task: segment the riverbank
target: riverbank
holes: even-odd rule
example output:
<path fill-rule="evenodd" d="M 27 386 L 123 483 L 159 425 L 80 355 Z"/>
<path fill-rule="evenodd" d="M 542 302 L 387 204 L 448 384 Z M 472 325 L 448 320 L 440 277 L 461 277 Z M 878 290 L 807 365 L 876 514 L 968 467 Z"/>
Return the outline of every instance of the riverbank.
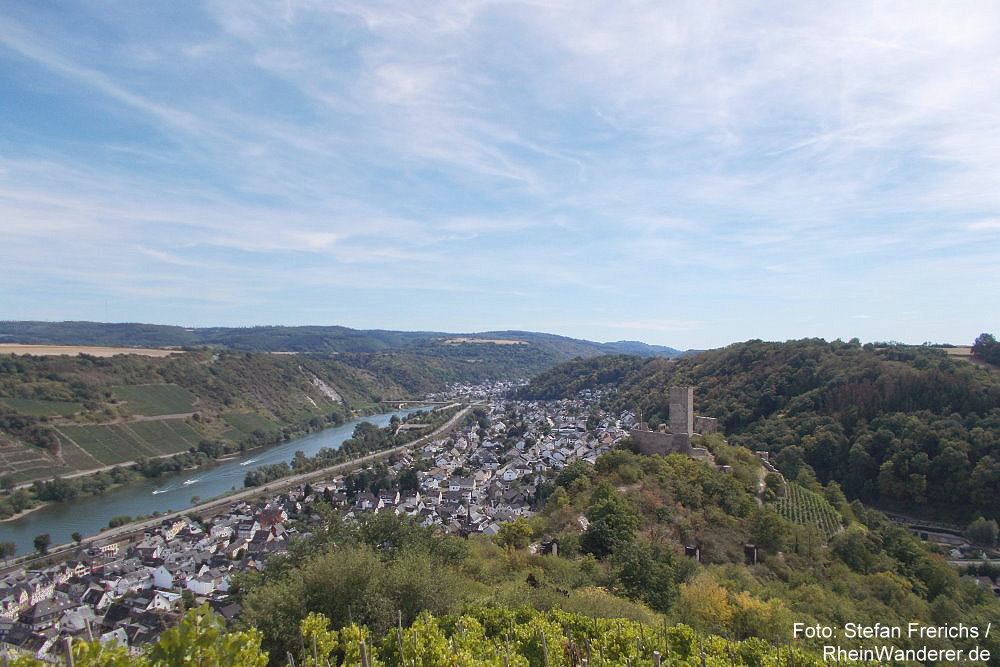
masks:
<path fill-rule="evenodd" d="M 6 518 L 0 519 L 0 523 L 3 523 L 17 520 L 34 512 L 44 508 L 50 504 L 49 502 L 40 502 L 39 504 L 23 510 Z"/>

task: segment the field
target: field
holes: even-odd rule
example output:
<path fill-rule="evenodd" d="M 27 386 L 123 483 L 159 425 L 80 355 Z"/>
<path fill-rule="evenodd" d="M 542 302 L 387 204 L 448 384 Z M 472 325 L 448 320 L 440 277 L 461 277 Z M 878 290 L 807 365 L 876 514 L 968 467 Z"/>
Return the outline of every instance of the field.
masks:
<path fill-rule="evenodd" d="M 794 483 L 788 483 L 788 496 L 776 500 L 776 510 L 786 519 L 801 524 L 812 523 L 818 526 L 828 538 L 841 530 L 841 522 L 840 515 L 825 498 Z"/>
<path fill-rule="evenodd" d="M 181 452 L 197 446 L 201 436 L 180 419 L 130 422 L 106 425 L 82 426 L 62 426 L 59 431 L 104 465 L 111 465 L 134 460 L 143 457 L 152 457 Z"/>
<path fill-rule="evenodd" d="M 154 416 L 192 412 L 195 396 L 185 389 L 175 384 L 159 384 L 155 385 L 134 385 L 113 387 L 112 392 L 116 398 L 125 402 L 128 409 L 133 414 L 149 416 Z"/>
<path fill-rule="evenodd" d="M 48 355 L 60 355 L 77 356 L 81 354 L 86 354 L 97 357 L 109 357 L 122 354 L 131 354 L 154 357 L 163 357 L 179 352 L 175 350 L 148 348 L 107 347 L 93 346 L 47 345 L 0 343 L 0 354 L 13 354 L 43 356 Z"/>
<path fill-rule="evenodd" d="M 256 430 L 267 432 L 277 430 L 279 425 L 264 417 L 255 413 L 232 413 L 222 415 L 223 420 L 237 431 L 242 434 L 248 435 Z"/>
<path fill-rule="evenodd" d="M 0 405 L 16 410 L 20 414 L 30 416 L 48 416 L 71 415 L 82 409 L 82 404 L 77 402 L 40 400 L 34 399 L 12 398 L 0 398 Z"/>

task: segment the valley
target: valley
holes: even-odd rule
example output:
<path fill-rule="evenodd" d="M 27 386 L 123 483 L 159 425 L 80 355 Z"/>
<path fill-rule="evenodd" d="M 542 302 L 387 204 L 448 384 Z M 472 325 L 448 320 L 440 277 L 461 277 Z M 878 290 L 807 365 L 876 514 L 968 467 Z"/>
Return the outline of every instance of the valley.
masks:
<path fill-rule="evenodd" d="M 527 381 L 454 382 L 419 397 L 452 412 L 463 400 L 478 402 L 456 415 L 453 430 L 396 447 L 393 438 L 422 430 L 384 414 L 381 430 L 363 424 L 331 428 L 345 438 L 344 469 L 324 467 L 323 450 L 296 451 L 291 467 L 280 461 L 326 430 L 274 448 L 240 452 L 234 436 L 288 427 L 305 405 L 324 406 L 346 421 L 351 396 L 378 397 L 368 405 L 403 407 L 420 378 L 364 373 L 367 385 L 352 386 L 321 358 L 283 355 L 199 351 L 173 356 L 170 369 L 124 357 L 96 366 L 108 388 L 92 398 L 68 393 L 81 390 L 80 367 L 61 366 L 66 385 L 44 385 L 49 394 L 16 404 L 35 413 L 40 424 L 96 459 L 173 445 L 183 458 L 192 454 L 182 433 L 215 434 L 223 461 L 202 471 L 164 471 L 146 482 L 124 481 L 150 501 L 170 502 L 170 491 L 212 493 L 204 484 L 224 470 L 261 486 L 214 502 L 87 537 L 62 548 L 53 566 L 36 557 L 44 577 L 113 589 L 114 610 L 74 608 L 99 620 L 108 641 L 121 627 L 142 628 L 133 646 L 145 646 L 155 623 L 183 623 L 177 595 L 231 615 L 232 632 L 260 631 L 260 649 L 272 656 L 297 654 L 293 629 L 311 613 L 333 626 L 388 639 L 373 650 L 391 660 L 394 632 L 425 634 L 459 608 L 463 624 L 530 608 L 536 626 L 558 618 L 562 628 L 546 638 L 556 652 L 615 652 L 608 634 L 574 634 L 572 613 L 619 619 L 636 633 L 628 660 L 683 650 L 685 632 L 717 650 L 776 657 L 792 635 L 792 622 L 836 626 L 845 616 L 872 625 L 975 623 L 999 610 L 996 575 L 981 558 L 996 546 L 995 505 L 975 505 L 991 488 L 982 471 L 995 449 L 996 384 L 989 370 L 924 349 L 807 340 L 776 344 L 753 341 L 676 360 L 606 355 L 559 364 Z M 896 503 L 890 472 L 884 460 L 870 486 L 856 486 L 837 463 L 838 451 L 857 452 L 871 438 L 901 437 L 928 457 L 927 484 L 940 482 L 937 459 L 964 439 L 970 477 L 962 504 L 949 504 L 927 487 L 908 528 L 865 506 Z M 197 370 L 218 363 L 235 371 L 246 364 L 274 385 L 236 384 L 225 394 L 208 392 Z M 821 643 L 804 637 L 795 641 L 796 665 L 820 659 Z M 929 529 L 945 519 L 991 545 Z M 15 568 L 7 576 L 8 585 L 32 585 L 38 576 Z M 677 383 L 691 383 L 692 406 L 676 407 Z M 58 502 L 17 520 L 26 523 L 58 507 L 71 518 L 74 509 Z M 973 650 L 970 641 L 942 639 L 934 650 Z M 47 400 L 85 406 L 76 413 L 57 414 Z M 510 645 L 510 659 L 534 651 L 524 642 Z M 56 587 L 46 600 L 65 600 L 76 589 Z M 90 425 L 81 418 L 97 409 L 111 419 Z M 26 366 L 24 379 L 52 376 Z M 908 431 L 889 430 L 905 414 Z M 365 606 L 370 594 L 384 601 L 377 607 Z M 167 382 L 145 382 L 151 371 Z M 488 628 L 481 642 L 498 641 Z M 305 478 L 280 476 L 310 470 Z"/>

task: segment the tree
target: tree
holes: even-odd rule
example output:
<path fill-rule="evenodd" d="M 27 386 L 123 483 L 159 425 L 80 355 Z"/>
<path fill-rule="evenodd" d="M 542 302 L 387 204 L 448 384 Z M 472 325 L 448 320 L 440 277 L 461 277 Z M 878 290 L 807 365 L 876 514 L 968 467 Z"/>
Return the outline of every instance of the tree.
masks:
<path fill-rule="evenodd" d="M 81 543 L 83 539 L 83 535 L 78 531 L 76 531 L 72 533 L 72 538 L 77 544 Z"/>
<path fill-rule="evenodd" d="M 865 533 L 863 529 L 848 528 L 848 529 L 833 537 L 830 542 L 831 551 L 835 554 L 854 571 L 864 574 L 872 572 L 877 560 L 877 547 Z"/>
<path fill-rule="evenodd" d="M 3 542 L 0 542 L 0 559 L 4 559 L 8 558 L 16 553 L 16 545 L 12 542 L 7 541 Z"/>
<path fill-rule="evenodd" d="M 555 479 L 555 485 L 567 488 L 578 478 L 590 474 L 593 469 L 592 465 L 582 460 L 574 460 L 560 470 Z"/>
<path fill-rule="evenodd" d="M 971 474 L 969 488 L 974 507 L 988 516 L 995 516 L 997 512 L 996 500 L 998 489 L 1000 489 L 1000 460 L 988 454 L 980 460 Z"/>
<path fill-rule="evenodd" d="M 581 549 L 586 553 L 591 553 L 600 559 L 606 556 L 616 548 L 633 540 L 635 531 L 639 524 L 639 519 L 628 500 L 619 494 L 611 484 L 605 481 L 598 485 L 593 494 L 587 514 L 591 522 L 581 541 Z"/>
<path fill-rule="evenodd" d="M 786 478 L 792 480 L 796 479 L 804 463 L 804 450 L 798 446 L 791 446 L 783 449 L 774 456 L 775 465 L 782 471 Z"/>
<path fill-rule="evenodd" d="M 225 454 L 225 443 L 220 440 L 215 440 L 203 439 L 199 442 L 197 450 L 213 458 L 218 458 Z"/>
<path fill-rule="evenodd" d="M 674 558 L 671 552 L 660 545 L 643 542 L 635 542 L 620 546 L 614 551 L 615 575 L 619 589 L 631 598 L 641 600 L 657 611 L 667 613 L 677 596 L 676 574 Z"/>
<path fill-rule="evenodd" d="M 792 616 L 781 600 L 773 599 L 766 602 L 752 596 L 748 592 L 744 591 L 733 596 L 732 603 L 733 612 L 730 627 L 736 638 L 745 639 L 752 637 L 763 638 L 775 644 L 779 644 L 789 636 L 792 625 Z M 759 662 L 746 664 L 765 664 Z"/>
<path fill-rule="evenodd" d="M 32 502 L 31 497 L 27 489 L 21 488 L 13 492 L 9 497 L 10 504 L 15 513 L 20 512 L 30 507 Z"/>
<path fill-rule="evenodd" d="M 777 496 L 784 496 L 784 481 L 781 475 L 769 471 L 765 476 L 765 480 L 766 488 L 772 490 Z"/>
<path fill-rule="evenodd" d="M 417 491 L 419 488 L 419 480 L 416 468 L 411 466 L 404 470 L 400 475 L 398 479 L 398 484 L 400 491 Z"/>
<path fill-rule="evenodd" d="M 972 352 L 973 356 L 989 363 L 996 364 L 1000 363 L 1000 346 L 993 335 L 987 333 L 983 333 L 977 337 L 972 347 Z"/>
<path fill-rule="evenodd" d="M 752 515 L 749 526 L 752 538 L 757 546 L 772 552 L 779 550 L 784 543 L 789 532 L 787 522 L 771 508 L 758 508 Z"/>
<path fill-rule="evenodd" d="M 531 526 L 522 515 L 512 522 L 504 522 L 494 539 L 498 545 L 515 549 L 522 549 L 527 547 L 533 535 L 533 530 Z"/>
<path fill-rule="evenodd" d="M 929 483 L 928 495 L 933 499 L 942 503 L 964 504 L 968 500 L 969 488 L 968 482 L 971 471 L 967 454 L 961 449 L 962 444 L 946 446 L 932 461 L 929 472 Z"/>
<path fill-rule="evenodd" d="M 733 614 L 733 609 L 728 600 L 727 591 L 706 574 L 699 574 L 691 582 L 680 585 L 679 595 L 675 610 L 677 617 L 696 629 L 718 633 L 727 626 Z"/>
<path fill-rule="evenodd" d="M 34 538 L 33 543 L 35 548 L 41 555 L 45 555 L 48 553 L 48 549 L 51 543 L 51 539 L 50 534 L 40 534 Z"/>
<path fill-rule="evenodd" d="M 965 534 L 972 542 L 985 547 L 993 547 L 997 542 L 999 528 L 996 520 L 987 520 L 981 517 L 968 524 Z"/>

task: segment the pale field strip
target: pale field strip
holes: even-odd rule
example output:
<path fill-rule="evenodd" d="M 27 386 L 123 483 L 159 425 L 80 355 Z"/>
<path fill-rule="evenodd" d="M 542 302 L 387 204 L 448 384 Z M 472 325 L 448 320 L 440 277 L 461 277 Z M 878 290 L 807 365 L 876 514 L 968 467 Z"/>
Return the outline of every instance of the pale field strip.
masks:
<path fill-rule="evenodd" d="M 149 348 L 84 346 L 0 343 L 0 354 L 29 355 L 41 356 L 56 355 L 78 356 L 84 354 L 99 357 L 111 357 L 116 355 L 129 354 L 153 357 L 164 357 L 180 352 L 176 350 Z"/>
<path fill-rule="evenodd" d="M 527 345 L 528 341 L 505 339 L 489 339 L 460 337 L 443 340 L 443 344 L 454 344 L 467 343 L 507 345 Z"/>

